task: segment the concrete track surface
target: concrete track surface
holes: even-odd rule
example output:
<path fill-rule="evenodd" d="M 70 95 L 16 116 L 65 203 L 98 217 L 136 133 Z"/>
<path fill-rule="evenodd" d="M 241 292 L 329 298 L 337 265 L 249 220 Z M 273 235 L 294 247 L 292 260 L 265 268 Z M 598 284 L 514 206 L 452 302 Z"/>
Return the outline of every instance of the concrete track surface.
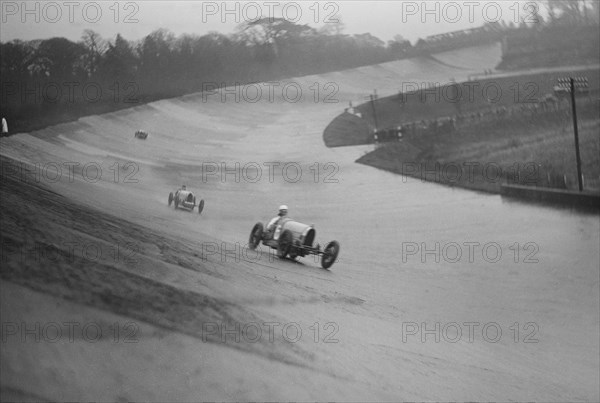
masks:
<path fill-rule="evenodd" d="M 1 383 L 3 400 L 137 400 L 162 401 L 247 400 L 440 400 L 599 401 L 599 216 L 505 200 L 499 196 L 455 189 L 400 176 L 353 163 L 368 147 L 325 148 L 321 131 L 351 101 L 361 100 L 375 88 L 395 92 L 401 80 L 448 81 L 493 68 L 498 58 L 481 58 L 482 48 L 457 59 L 446 55 L 436 59 L 403 61 L 293 80 L 304 92 L 298 103 L 281 96 L 282 81 L 271 99 L 265 85 L 262 99 L 250 103 L 252 88 L 236 102 L 233 95 L 194 95 L 160 101 L 0 140 L 3 167 L 2 226 L 3 255 L 1 293 L 2 325 Z M 281 261 L 263 249 L 257 255 L 245 249 L 251 227 L 274 216 L 280 203 L 289 205 L 291 218 L 315 225 L 320 245 L 334 239 L 342 245 L 338 263 L 324 271 L 312 257 Z M 201 215 L 167 207 L 167 195 L 183 183 L 207 203 Z M 39 177 L 14 173 L 15 160 L 37 166 Z M 330 82 L 336 83 L 335 103 L 323 102 Z M 137 128 L 151 133 L 146 141 L 133 138 Z M 316 83 L 322 90 L 316 103 L 310 86 Z M 496 55 L 497 46 L 485 50 Z"/>

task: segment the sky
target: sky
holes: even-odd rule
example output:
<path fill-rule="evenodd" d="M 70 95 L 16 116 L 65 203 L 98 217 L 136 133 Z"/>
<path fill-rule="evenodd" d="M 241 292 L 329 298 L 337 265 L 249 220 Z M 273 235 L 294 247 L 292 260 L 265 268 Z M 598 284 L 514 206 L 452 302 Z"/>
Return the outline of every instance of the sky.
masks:
<path fill-rule="evenodd" d="M 504 21 L 518 24 L 523 18 L 534 22 L 536 14 L 544 15 L 543 8 L 533 1 L 502 0 L 492 1 L 377 1 L 369 0 L 341 1 L 268 1 L 157 1 L 153 0 L 133 1 L 73 1 L 69 0 L 47 1 L 12 1 L 0 0 L 0 41 L 5 42 L 15 39 L 27 40 L 63 37 L 75 41 L 79 41 L 85 29 L 92 29 L 106 39 L 112 39 L 119 33 L 128 40 L 139 40 L 158 28 L 166 28 L 177 35 L 186 34 L 203 35 L 211 31 L 227 34 L 232 33 L 241 22 L 256 20 L 258 16 L 284 18 L 295 23 L 304 24 L 317 28 L 342 22 L 345 34 L 360 34 L 368 32 L 385 41 L 391 40 L 398 34 L 414 43 L 418 39 L 431 35 L 479 26 L 485 22 Z"/>

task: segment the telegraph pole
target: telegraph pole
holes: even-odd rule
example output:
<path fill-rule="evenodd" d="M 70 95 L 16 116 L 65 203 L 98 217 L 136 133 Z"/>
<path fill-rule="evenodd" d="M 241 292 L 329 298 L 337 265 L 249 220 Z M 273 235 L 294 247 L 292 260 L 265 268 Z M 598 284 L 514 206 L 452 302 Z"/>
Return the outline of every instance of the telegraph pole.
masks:
<path fill-rule="evenodd" d="M 570 77 L 566 78 L 558 78 L 559 88 L 565 89 L 570 92 L 571 98 L 574 133 L 575 146 L 577 170 L 579 192 L 583 191 L 583 179 L 581 167 L 581 162 L 579 146 L 578 130 L 576 108 L 576 104 L 575 93 L 577 89 L 588 89 L 588 79 L 579 77 L 577 78 Z"/>
<path fill-rule="evenodd" d="M 575 95 L 575 82 L 573 78 L 570 78 L 571 101 L 572 105 L 573 124 L 574 128 L 574 133 L 576 156 L 577 170 L 579 190 L 580 192 L 583 191 L 583 181 L 581 167 L 581 163 L 579 146 L 578 131 Z"/>

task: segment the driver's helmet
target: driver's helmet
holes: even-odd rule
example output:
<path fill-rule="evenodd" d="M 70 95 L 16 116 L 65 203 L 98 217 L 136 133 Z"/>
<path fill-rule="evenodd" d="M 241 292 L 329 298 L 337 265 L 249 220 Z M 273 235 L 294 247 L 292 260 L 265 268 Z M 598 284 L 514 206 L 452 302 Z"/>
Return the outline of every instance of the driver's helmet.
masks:
<path fill-rule="evenodd" d="M 184 190 L 186 190 L 186 185 L 182 185 L 181 189 Z"/>
<path fill-rule="evenodd" d="M 279 216 L 286 216 L 288 211 L 288 206 L 286 205 L 281 205 L 279 208 Z"/>

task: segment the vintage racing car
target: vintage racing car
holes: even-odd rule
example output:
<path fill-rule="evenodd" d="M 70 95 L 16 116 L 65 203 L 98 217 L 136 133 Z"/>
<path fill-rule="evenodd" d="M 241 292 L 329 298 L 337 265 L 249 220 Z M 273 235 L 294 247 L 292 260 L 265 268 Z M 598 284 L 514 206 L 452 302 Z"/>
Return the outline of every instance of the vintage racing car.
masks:
<path fill-rule="evenodd" d="M 137 130 L 134 135 L 135 138 L 142 139 L 147 139 L 148 135 L 148 134 L 146 131 L 142 130 Z"/>
<path fill-rule="evenodd" d="M 287 256 L 294 260 L 297 256 L 303 257 L 307 255 L 321 255 L 321 266 L 325 269 L 331 267 L 338 257 L 340 246 L 337 241 L 330 241 L 322 251 L 319 245 L 312 246 L 316 235 L 316 231 L 313 226 L 301 223 L 289 218 L 285 217 L 277 224 L 274 231 L 265 231 L 263 224 L 259 222 L 252 229 L 249 239 L 249 246 L 253 251 L 261 242 L 265 245 L 277 250 L 278 257 L 283 259 Z"/>
<path fill-rule="evenodd" d="M 174 203 L 174 207 L 175 209 L 179 208 L 186 209 L 189 211 L 193 211 L 196 206 L 196 198 L 194 194 L 183 186 L 183 187 L 174 192 L 169 193 L 168 202 L 169 207 Z M 205 200 L 201 199 L 197 206 L 198 206 L 198 212 L 200 215 L 203 210 L 204 206 L 204 201 Z"/>

